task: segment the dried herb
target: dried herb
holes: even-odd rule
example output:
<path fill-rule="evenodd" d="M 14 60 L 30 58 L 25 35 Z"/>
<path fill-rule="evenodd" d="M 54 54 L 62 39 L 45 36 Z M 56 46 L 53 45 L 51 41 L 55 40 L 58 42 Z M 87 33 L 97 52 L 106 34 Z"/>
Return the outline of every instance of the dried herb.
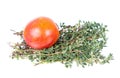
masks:
<path fill-rule="evenodd" d="M 106 46 L 107 39 L 106 36 L 107 26 L 99 23 L 86 21 L 79 21 L 78 23 L 72 26 L 70 25 L 66 25 L 63 23 L 60 24 L 60 37 L 56 44 L 49 48 L 41 50 L 37 50 L 32 48 L 27 45 L 26 44 L 22 36 L 22 31 L 18 32 L 14 32 L 14 34 L 20 36 L 21 38 L 21 42 L 17 43 L 16 43 L 13 45 L 12 46 L 13 49 L 12 56 L 10 57 L 20 59 L 28 59 L 32 61 L 36 65 L 43 63 L 61 62 L 61 63 L 65 64 L 66 67 L 71 67 L 74 60 L 76 62 L 78 66 L 80 65 L 83 67 L 87 65 L 93 65 L 94 63 L 98 63 L 102 64 L 109 63 L 109 61 L 113 59 L 113 57 L 111 53 L 107 56 L 102 55 L 101 53 L 102 49 Z"/>

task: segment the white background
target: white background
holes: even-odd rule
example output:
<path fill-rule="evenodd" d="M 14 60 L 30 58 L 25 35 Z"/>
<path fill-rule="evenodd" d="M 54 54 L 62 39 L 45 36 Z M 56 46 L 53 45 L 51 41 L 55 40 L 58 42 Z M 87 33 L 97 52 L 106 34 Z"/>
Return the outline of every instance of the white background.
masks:
<path fill-rule="evenodd" d="M 120 73 L 120 34 L 119 36 L 120 30 L 120 4 L 119 0 L 0 0 L 0 51 L 0 78 L 89 78 L 87 77 L 94 78 L 120 78 L 119 71 Z M 78 67 L 74 64 L 73 67 L 68 69 L 64 67 L 61 63 L 43 64 L 37 66 L 33 66 L 33 65 L 30 61 L 26 60 L 12 60 L 9 56 L 13 50 L 9 47 L 8 43 L 17 41 L 17 37 L 13 35 L 10 29 L 15 29 L 13 30 L 19 31 L 23 29 L 29 21 L 34 20 L 32 19 L 36 18 L 40 16 L 45 16 L 49 17 L 55 21 L 58 25 L 60 22 L 64 22 L 67 24 L 75 24 L 79 19 L 81 20 L 90 21 L 94 21 L 108 25 L 108 28 L 109 32 L 107 33 L 108 39 L 107 47 L 103 50 L 102 54 L 106 55 L 109 53 L 113 53 L 114 57 L 114 60 L 109 63 L 111 64 L 99 65 L 99 64 L 84 68 Z"/>

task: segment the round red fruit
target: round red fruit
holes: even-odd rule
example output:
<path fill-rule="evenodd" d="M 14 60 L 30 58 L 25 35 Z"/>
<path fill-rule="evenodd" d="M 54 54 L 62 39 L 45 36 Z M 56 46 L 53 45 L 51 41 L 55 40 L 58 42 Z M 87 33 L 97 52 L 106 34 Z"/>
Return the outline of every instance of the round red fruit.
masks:
<path fill-rule="evenodd" d="M 59 30 L 56 24 L 55 22 L 54 24 L 54 21 L 47 17 L 40 17 L 30 22 L 25 28 L 23 32 L 23 37 L 27 45 L 28 45 L 32 48 L 37 49 L 41 49 L 48 48 L 55 44 L 59 37 Z"/>

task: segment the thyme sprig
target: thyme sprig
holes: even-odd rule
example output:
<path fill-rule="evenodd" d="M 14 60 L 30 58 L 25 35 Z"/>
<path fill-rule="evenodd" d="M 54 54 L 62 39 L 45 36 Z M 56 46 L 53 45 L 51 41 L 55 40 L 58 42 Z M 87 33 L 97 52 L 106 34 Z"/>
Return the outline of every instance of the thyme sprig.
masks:
<path fill-rule="evenodd" d="M 23 33 L 22 31 L 18 32 L 14 32 L 14 34 L 20 36 L 21 38 L 21 42 L 18 43 L 18 42 L 13 45 L 12 46 L 13 49 L 12 56 L 10 57 L 20 59 L 20 58 L 24 59 L 28 59 L 35 63 L 35 65 L 37 65 L 43 63 L 61 62 L 61 63 L 65 64 L 66 67 L 71 67 L 74 60 L 77 64 L 77 65 L 81 65 L 83 67 L 87 65 L 93 65 L 94 63 L 98 63 L 102 64 L 109 63 L 109 61 L 113 59 L 113 57 L 111 53 L 107 56 L 105 56 L 101 54 L 103 47 L 107 46 L 106 45 L 107 40 L 106 36 L 107 26 L 99 23 L 86 21 L 79 21 L 78 23 L 72 26 L 70 25 L 66 25 L 63 23 L 60 24 L 60 35 L 59 39 L 56 43 L 56 44 L 49 48 L 41 50 L 37 50 L 30 47 L 26 44 L 23 38 Z"/>

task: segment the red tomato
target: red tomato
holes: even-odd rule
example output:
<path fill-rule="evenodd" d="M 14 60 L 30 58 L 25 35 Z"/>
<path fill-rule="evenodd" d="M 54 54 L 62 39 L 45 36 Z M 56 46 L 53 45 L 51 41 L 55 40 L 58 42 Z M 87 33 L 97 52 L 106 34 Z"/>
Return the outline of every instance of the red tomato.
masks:
<path fill-rule="evenodd" d="M 57 41 L 59 37 L 59 31 L 57 26 L 50 18 L 46 17 L 40 17 L 32 21 L 28 24 L 24 30 L 23 35 L 23 37 L 27 45 L 28 45 L 32 48 L 37 49 L 42 49 L 51 47 L 54 43 L 55 45 L 56 40 Z"/>

